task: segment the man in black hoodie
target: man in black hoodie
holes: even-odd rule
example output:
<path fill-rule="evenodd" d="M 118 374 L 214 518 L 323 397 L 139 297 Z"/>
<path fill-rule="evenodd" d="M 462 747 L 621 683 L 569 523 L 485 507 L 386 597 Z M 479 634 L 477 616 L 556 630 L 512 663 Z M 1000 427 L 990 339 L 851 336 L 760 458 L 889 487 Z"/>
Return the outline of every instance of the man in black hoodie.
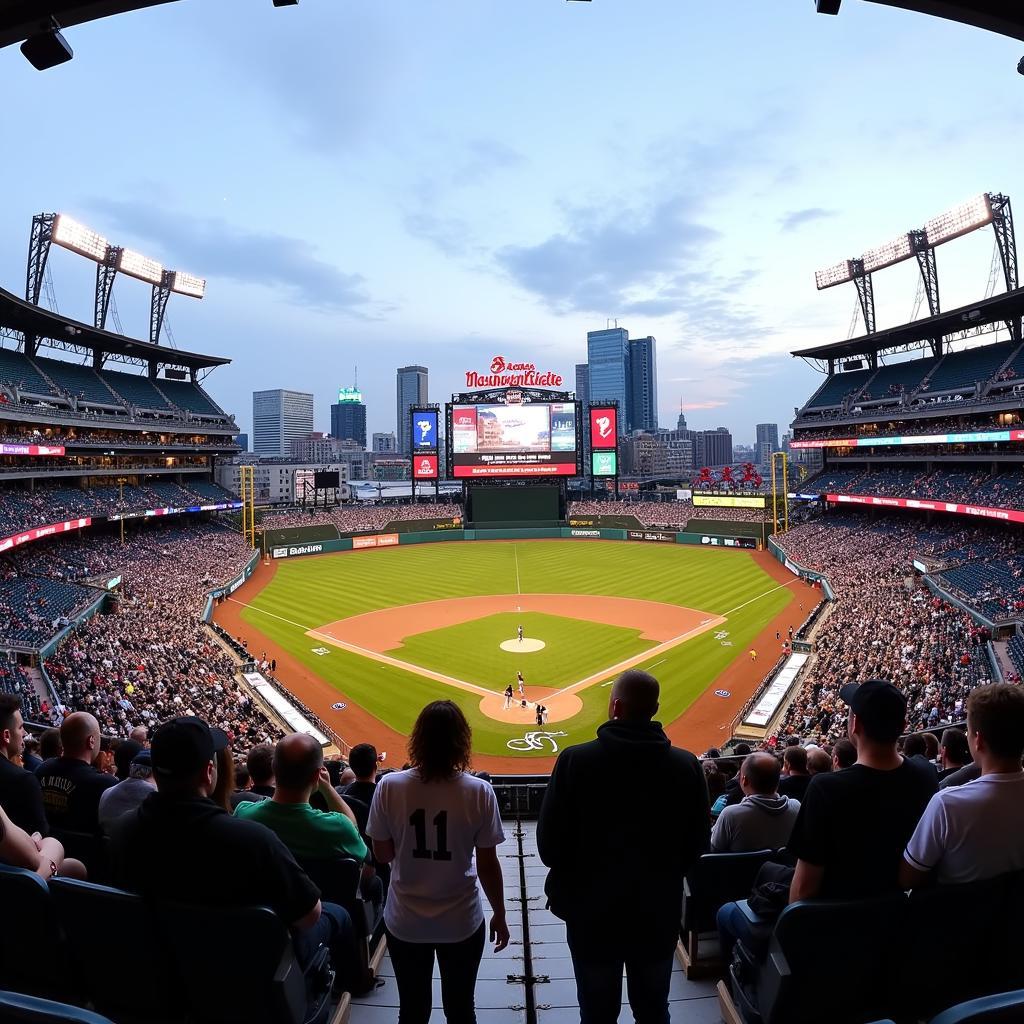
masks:
<path fill-rule="evenodd" d="M 708 846 L 710 816 L 706 781 L 698 760 L 690 753 L 672 746 L 659 723 L 652 720 L 658 709 L 659 683 L 646 672 L 626 671 L 614 682 L 609 703 L 609 721 L 599 727 L 597 739 L 565 750 L 558 757 L 542 804 L 537 834 L 539 855 L 550 870 L 545 887 L 551 911 L 566 922 L 568 942 L 573 961 L 582 1024 L 616 1021 L 620 1010 L 622 973 L 625 966 L 629 1003 L 637 1021 L 667 1021 L 672 962 L 678 937 L 684 875 Z"/>

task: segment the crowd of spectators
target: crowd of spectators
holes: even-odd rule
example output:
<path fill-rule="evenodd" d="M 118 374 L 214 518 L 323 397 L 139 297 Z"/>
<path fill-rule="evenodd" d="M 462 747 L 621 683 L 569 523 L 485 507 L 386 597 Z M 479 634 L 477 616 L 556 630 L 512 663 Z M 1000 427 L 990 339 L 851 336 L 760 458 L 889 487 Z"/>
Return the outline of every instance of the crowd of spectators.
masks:
<path fill-rule="evenodd" d="M 36 485 L 34 489 L 10 488 L 0 491 L 0 535 L 4 536 L 31 528 L 77 518 L 101 516 L 166 507 L 185 507 L 233 500 L 233 496 L 209 481 L 192 481 L 185 485 L 161 481 L 154 481 L 147 484 L 84 488 Z"/>
<path fill-rule="evenodd" d="M 917 521 L 869 520 L 864 517 L 830 515 L 788 532 L 778 539 L 786 554 L 797 564 L 827 576 L 838 600 L 816 631 L 813 660 L 797 695 L 787 711 L 780 733 L 833 740 L 842 736 L 846 721 L 837 695 L 845 682 L 877 678 L 889 679 L 907 694 L 909 727 L 916 729 L 961 720 L 967 695 L 975 686 L 989 681 L 990 673 L 985 648 L 989 633 L 958 608 L 913 585 L 910 560 L 923 534 Z M 923 541 L 933 549 L 943 546 L 932 531 Z M 959 541 L 958 529 L 950 535 Z"/>
<path fill-rule="evenodd" d="M 593 500 L 575 501 L 569 504 L 568 517 L 623 516 L 633 516 L 645 526 L 653 528 L 662 527 L 681 529 L 691 520 L 708 519 L 735 522 L 763 522 L 768 514 L 766 509 L 749 509 L 722 507 L 695 507 L 690 500 L 674 500 L 662 502 L 636 500 L 600 501 Z"/>
<path fill-rule="evenodd" d="M 871 423 L 803 430 L 799 434 L 799 440 L 821 440 L 855 438 L 869 440 L 874 437 L 887 437 L 994 431 L 1021 428 L 1021 421 L 1006 422 L 993 414 L 986 416 L 945 416 L 883 422 L 876 421 Z"/>
<path fill-rule="evenodd" d="M 342 533 L 376 532 L 384 529 L 389 523 L 397 521 L 461 519 L 463 512 L 460 505 L 448 501 L 434 504 L 368 504 L 344 505 L 328 509 L 294 509 L 277 512 L 264 511 L 261 526 L 267 530 L 320 525 L 333 525 Z"/>
<path fill-rule="evenodd" d="M 109 448 L 113 446 L 142 446 L 161 449 L 173 446 L 222 448 L 226 445 L 224 435 L 212 437 L 205 434 L 170 433 L 158 431 L 93 429 L 80 433 L 73 428 L 54 428 L 45 433 L 35 429 L 17 429 L 17 424 L 9 423 L 0 429 L 0 443 L 73 447 L 82 446 Z"/>

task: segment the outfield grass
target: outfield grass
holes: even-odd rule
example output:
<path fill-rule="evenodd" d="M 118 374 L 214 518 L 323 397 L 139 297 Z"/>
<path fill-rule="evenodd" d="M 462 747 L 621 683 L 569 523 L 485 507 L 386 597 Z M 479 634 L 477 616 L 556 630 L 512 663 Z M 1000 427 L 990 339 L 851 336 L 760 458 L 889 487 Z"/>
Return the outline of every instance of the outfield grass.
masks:
<path fill-rule="evenodd" d="M 510 683 L 515 683 L 516 671 L 523 671 L 526 686 L 563 687 L 655 646 L 655 642 L 641 639 L 639 630 L 539 613 L 512 613 L 497 614 L 407 638 L 401 647 L 387 652 L 390 656 L 500 692 Z M 500 650 L 500 642 L 516 638 L 516 626 L 523 624 L 525 636 L 542 640 L 547 644 L 541 651 L 525 654 Z"/>
<path fill-rule="evenodd" d="M 422 705 L 443 695 L 463 707 L 474 730 L 474 748 L 483 753 L 513 755 L 506 742 L 523 734 L 522 726 L 507 725 L 481 714 L 477 696 L 335 647 L 322 658 L 312 651 L 321 645 L 304 633 L 333 621 L 376 609 L 463 596 L 525 593 L 606 595 L 665 602 L 726 616 L 727 647 L 712 629 L 639 666 L 652 669 L 662 683 L 661 720 L 668 723 L 678 717 L 737 656 L 745 656 L 751 639 L 785 606 L 789 596 L 747 553 L 676 545 L 554 541 L 424 544 L 279 562 L 274 579 L 243 611 L 243 617 L 319 675 L 399 732 L 408 733 Z M 510 679 L 507 657 L 495 643 L 488 658 L 490 618 L 421 635 L 393 655 L 403 659 L 430 658 L 430 668 L 501 690 Z M 568 682 L 587 676 L 595 636 L 590 627 L 621 634 L 622 647 L 611 643 L 607 665 L 636 654 L 637 632 L 545 615 L 551 620 L 552 637 L 539 637 L 556 646 L 560 665 L 579 665 Z M 583 708 L 576 716 L 551 727 L 568 734 L 559 740 L 560 746 L 590 738 L 606 716 L 608 689 L 598 685 L 582 692 Z M 459 630 L 457 647 L 432 637 Z M 488 678 L 469 679 L 464 673 L 484 673 Z M 343 716 L 335 725 L 344 734 Z"/>

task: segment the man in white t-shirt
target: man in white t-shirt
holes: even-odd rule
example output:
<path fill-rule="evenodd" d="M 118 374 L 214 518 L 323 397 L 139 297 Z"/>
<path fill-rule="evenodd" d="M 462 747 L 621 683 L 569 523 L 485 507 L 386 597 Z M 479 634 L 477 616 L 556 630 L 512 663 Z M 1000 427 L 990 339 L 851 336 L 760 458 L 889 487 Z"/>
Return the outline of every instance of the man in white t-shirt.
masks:
<path fill-rule="evenodd" d="M 966 883 L 1024 869 L 1024 772 L 1021 767 L 1024 754 L 1024 687 L 998 683 L 973 689 L 967 701 L 967 731 L 969 748 L 981 772 L 980 777 L 961 786 L 941 790 L 931 798 L 905 850 L 899 882 L 909 889 L 933 880 L 941 884 Z"/>

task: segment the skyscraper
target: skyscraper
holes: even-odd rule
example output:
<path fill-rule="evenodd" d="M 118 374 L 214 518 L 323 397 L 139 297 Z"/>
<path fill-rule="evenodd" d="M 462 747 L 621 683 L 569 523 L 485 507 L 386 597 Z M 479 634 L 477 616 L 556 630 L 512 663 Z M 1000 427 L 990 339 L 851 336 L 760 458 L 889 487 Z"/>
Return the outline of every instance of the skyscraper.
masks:
<path fill-rule="evenodd" d="M 762 466 L 769 466 L 772 453 L 780 450 L 779 443 L 778 425 L 773 423 L 756 424 L 756 450 L 758 463 Z"/>
<path fill-rule="evenodd" d="M 362 448 L 366 448 L 366 408 L 362 401 L 362 396 L 356 387 L 351 388 L 340 388 L 338 394 L 338 403 L 331 405 L 331 436 L 340 440 L 352 440 L 358 442 Z"/>
<path fill-rule="evenodd" d="M 410 418 L 410 409 L 428 402 L 428 369 L 415 364 L 397 369 L 397 426 L 398 452 L 400 456 L 411 455 Z"/>
<path fill-rule="evenodd" d="M 619 430 L 623 435 L 632 429 L 632 383 L 630 371 L 630 347 L 627 329 L 616 328 L 587 332 L 589 401 L 593 402 L 606 401 L 617 401 L 619 410 Z"/>
<path fill-rule="evenodd" d="M 630 354 L 631 398 L 632 407 L 631 430 L 656 431 L 658 427 L 656 340 L 652 335 L 647 337 L 631 339 L 629 344 Z"/>
<path fill-rule="evenodd" d="M 589 373 L 589 367 L 587 363 L 582 363 L 575 366 L 575 390 L 577 399 L 580 401 L 585 409 L 590 400 Z"/>
<path fill-rule="evenodd" d="M 313 432 L 314 394 L 280 389 L 253 392 L 253 452 L 259 455 L 281 457 L 290 456 L 291 441 Z"/>
<path fill-rule="evenodd" d="M 719 427 L 714 430 L 699 431 L 696 438 L 697 460 L 700 466 L 716 467 L 731 464 L 733 459 L 732 435 L 726 427 Z"/>

